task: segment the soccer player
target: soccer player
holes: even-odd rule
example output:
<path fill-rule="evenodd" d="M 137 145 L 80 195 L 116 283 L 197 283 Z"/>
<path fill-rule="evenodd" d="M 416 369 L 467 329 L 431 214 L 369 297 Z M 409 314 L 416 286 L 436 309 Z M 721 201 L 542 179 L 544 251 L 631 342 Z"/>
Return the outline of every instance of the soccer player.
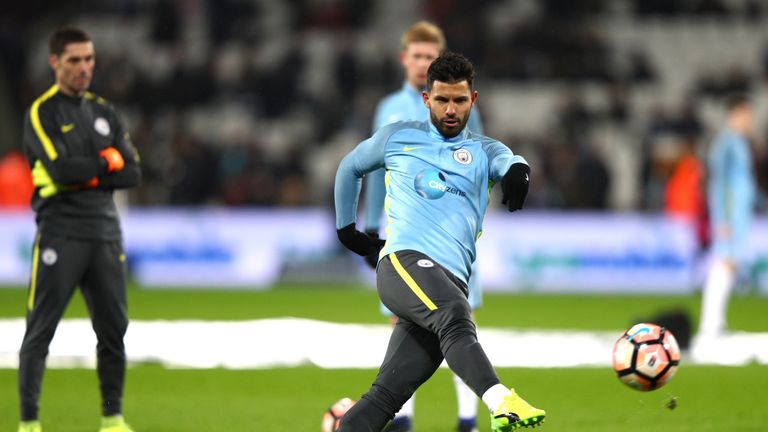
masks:
<path fill-rule="evenodd" d="M 87 91 L 91 82 L 95 63 L 94 45 L 89 35 L 78 28 L 60 28 L 49 39 L 49 64 L 55 75 L 55 84 L 32 103 L 25 120 L 23 146 L 31 167 L 35 191 L 32 201 L 38 227 L 33 249 L 31 278 L 27 304 L 27 326 L 19 356 L 18 385 L 21 416 L 18 432 L 41 432 L 41 426 L 38 420 L 38 404 L 48 348 L 59 321 L 75 289 L 78 285 L 86 301 L 97 340 L 97 368 L 102 400 L 101 432 L 131 432 L 120 413 L 126 363 L 123 338 L 127 328 L 126 289 L 126 271 L 118 213 L 113 198 L 113 190 L 138 185 L 141 177 L 139 158 L 114 108 L 102 98 Z"/>
<path fill-rule="evenodd" d="M 412 26 L 402 35 L 400 60 L 404 70 L 405 80 L 400 90 L 387 96 L 378 104 L 374 119 L 373 131 L 376 131 L 382 127 L 393 122 L 406 120 L 425 121 L 429 118 L 429 112 L 422 99 L 421 92 L 426 87 L 428 67 L 445 48 L 445 40 L 442 30 L 433 24 L 422 20 Z M 378 237 L 380 233 L 380 222 L 383 211 L 386 192 L 384 181 L 385 171 L 382 167 L 366 175 L 365 215 L 364 224 L 364 232 Z M 473 392 L 461 379 L 454 375 L 454 382 L 458 404 L 457 432 L 471 432 L 476 430 L 477 400 Z M 406 432 L 411 430 L 415 399 L 411 398 L 404 404 L 387 429 L 388 432 Z M 477 266 L 473 262 L 472 275 L 468 281 L 470 306 L 473 311 L 481 306 L 481 289 L 476 276 Z M 477 109 L 473 108 L 466 128 L 473 133 L 483 135 L 483 130 Z M 382 304 L 379 309 L 395 325 L 397 317 Z M 378 262 L 378 254 L 372 254 L 365 259 L 374 269 Z"/>
<path fill-rule="evenodd" d="M 336 226 L 339 239 L 344 246 L 363 257 L 381 251 L 377 272 L 377 290 L 384 305 L 398 316 L 382 366 L 371 388 L 342 419 L 340 429 L 344 432 L 381 431 L 418 387 L 428 379 L 445 359 L 452 370 L 478 395 L 491 411 L 492 431 L 508 431 L 541 423 L 546 413 L 530 405 L 501 383 L 477 339 L 467 298 L 467 285 L 475 255 L 475 242 L 482 231 L 482 220 L 488 203 L 489 185 L 501 183 L 504 204 L 512 211 L 521 209 L 528 191 L 530 170 L 524 158 L 515 155 L 502 143 L 465 129 L 477 96 L 473 89 L 474 67 L 468 60 L 459 54 L 445 52 L 430 65 L 427 75 L 427 90 L 421 94 L 429 113 L 429 121 L 398 122 L 381 128 L 370 138 L 361 143 L 340 162 L 335 181 Z M 378 168 L 386 168 L 388 236 L 386 242 L 357 230 L 355 225 L 357 201 L 362 176 Z"/>
<path fill-rule="evenodd" d="M 726 312 L 729 297 L 736 278 L 738 269 L 745 261 L 744 248 L 748 235 L 748 230 L 754 207 L 756 190 L 750 146 L 747 138 L 752 132 L 754 125 L 754 113 L 750 101 L 744 96 L 735 96 L 728 101 L 726 125 L 713 142 L 708 156 L 709 176 L 708 194 L 713 244 L 712 249 L 714 256 L 703 291 L 699 336 L 709 339 L 722 335 L 726 328 Z"/>

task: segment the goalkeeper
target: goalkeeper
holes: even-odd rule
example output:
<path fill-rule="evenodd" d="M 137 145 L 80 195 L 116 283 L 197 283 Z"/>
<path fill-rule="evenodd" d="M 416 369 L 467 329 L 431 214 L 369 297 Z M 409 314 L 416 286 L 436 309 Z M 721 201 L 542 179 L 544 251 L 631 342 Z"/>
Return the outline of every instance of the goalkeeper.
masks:
<path fill-rule="evenodd" d="M 138 185 L 141 177 L 139 158 L 114 108 L 103 99 L 87 91 L 91 81 L 95 62 L 94 46 L 88 34 L 77 28 L 61 28 L 50 37 L 49 63 L 55 74 L 55 84 L 32 104 L 25 120 L 23 146 L 31 167 L 35 191 L 32 201 L 38 228 L 33 247 L 32 268 L 27 303 L 27 325 L 19 356 L 18 385 L 21 414 L 19 432 L 38 432 L 42 430 L 38 417 L 38 404 L 48 348 L 60 319 L 77 285 L 85 298 L 97 339 L 97 369 L 102 399 L 101 432 L 131 432 L 123 419 L 121 405 L 126 363 L 123 338 L 128 324 L 126 304 L 126 268 L 118 213 L 113 198 L 113 190 Z"/>

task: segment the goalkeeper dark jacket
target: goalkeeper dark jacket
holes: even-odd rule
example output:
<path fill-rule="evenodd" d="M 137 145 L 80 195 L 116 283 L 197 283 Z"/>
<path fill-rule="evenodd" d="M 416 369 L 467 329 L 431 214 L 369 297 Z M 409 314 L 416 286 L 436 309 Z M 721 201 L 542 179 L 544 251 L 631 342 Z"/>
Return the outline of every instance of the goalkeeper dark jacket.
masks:
<path fill-rule="evenodd" d="M 113 199 L 113 189 L 135 187 L 141 180 L 140 159 L 123 124 L 112 105 L 103 99 L 89 92 L 80 97 L 64 95 L 56 84 L 34 101 L 26 115 L 23 136 L 23 149 L 29 161 L 36 187 L 32 199 L 32 207 L 35 212 L 39 233 L 54 234 L 77 238 L 110 240 L 121 238 L 118 212 Z M 125 167 L 119 171 L 108 174 L 106 161 L 98 155 L 105 147 L 115 147 L 125 160 Z"/>

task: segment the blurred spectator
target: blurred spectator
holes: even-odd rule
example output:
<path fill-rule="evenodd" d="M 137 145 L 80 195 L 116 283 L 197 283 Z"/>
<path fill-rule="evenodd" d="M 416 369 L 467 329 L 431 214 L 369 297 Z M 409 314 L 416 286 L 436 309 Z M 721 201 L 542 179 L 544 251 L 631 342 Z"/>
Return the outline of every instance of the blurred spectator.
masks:
<path fill-rule="evenodd" d="M 586 105 L 581 95 L 576 92 L 569 92 L 564 94 L 558 110 L 559 128 L 563 132 L 566 139 L 572 142 L 580 143 L 584 141 L 591 127 L 595 116 Z"/>
<path fill-rule="evenodd" d="M 694 224 L 699 244 L 703 251 L 709 243 L 709 230 L 704 187 L 704 165 L 697 155 L 696 150 L 696 139 L 689 135 L 680 142 L 680 151 L 665 188 L 665 211 L 668 215 L 688 221 Z"/>
<path fill-rule="evenodd" d="M 629 77 L 633 82 L 640 83 L 648 83 L 656 80 L 657 74 L 653 67 L 651 62 L 646 53 L 640 50 L 636 49 L 631 51 L 629 59 Z"/>
<path fill-rule="evenodd" d="M 29 164 L 24 155 L 19 150 L 12 150 L 4 155 L 0 160 L 0 207 L 10 207 L 28 209 L 31 202 L 31 198 L 34 191 Z"/>
<path fill-rule="evenodd" d="M 739 93 L 744 94 L 748 92 L 751 86 L 751 80 L 748 74 L 741 68 L 737 66 L 732 66 L 723 71 L 719 70 L 714 73 L 702 76 L 699 81 L 697 87 L 697 93 L 700 95 L 721 98 L 731 94 Z"/>
<path fill-rule="evenodd" d="M 664 188 L 677 160 L 660 160 L 655 142 L 663 135 L 679 139 L 700 139 L 712 129 L 698 114 L 707 112 L 700 102 L 750 88 L 757 77 L 768 77 L 768 41 L 761 62 L 720 62 L 717 56 L 687 55 L 703 72 L 689 71 L 692 62 L 671 60 L 648 35 L 677 26 L 695 32 L 702 17 L 708 30 L 718 34 L 752 25 L 756 30 L 764 18 L 765 4 L 755 0 L 628 0 L 621 5 L 605 0 L 523 2 L 439 0 L 395 3 L 378 0 L 205 1 L 150 0 L 143 2 L 94 2 L 90 13 L 73 12 L 69 2 L 58 3 L 47 18 L 33 4 L 18 4 L 13 13 L 0 16 L 0 60 L 0 122 L 11 126 L 0 130 L 0 151 L 17 145 L 22 112 L 44 88 L 48 72 L 25 58 L 45 52 L 39 37 L 53 16 L 93 23 L 95 32 L 101 33 L 94 91 L 121 107 L 142 158 L 145 184 L 129 193 L 131 202 L 145 205 L 221 203 L 228 205 L 301 205 L 325 203 L 328 193 L 307 187 L 330 169 L 306 170 L 318 152 L 326 159 L 344 145 L 367 134 L 376 99 L 399 84 L 395 56 L 374 54 L 397 49 L 382 42 L 398 23 L 427 17 L 453 30 L 447 36 L 452 47 L 470 57 L 479 69 L 483 105 L 497 103 L 491 94 L 497 90 L 537 94 L 530 111 L 553 116 L 523 131 L 527 157 L 541 161 L 530 199 L 537 206 L 563 208 L 604 208 L 609 185 L 628 183 L 608 175 L 636 176 L 635 171 L 610 169 L 589 147 L 594 135 L 608 129 L 623 141 L 616 143 L 642 159 L 643 208 L 664 209 Z M 502 117 L 489 117 L 486 130 L 493 136 L 513 133 Z M 579 175 L 596 184 L 595 196 L 587 197 L 570 182 Z M 278 157 L 264 149 L 278 148 L 287 143 L 302 150 Z M 528 106 L 514 106 L 509 115 L 527 125 Z M 226 133 L 232 122 L 242 126 L 237 139 Z M 691 89 L 692 98 L 668 97 L 670 88 L 678 94 Z M 680 90 L 669 82 L 695 82 L 693 88 Z M 671 71 L 678 71 L 686 80 L 670 80 Z M 691 49 L 709 50 L 692 38 Z M 712 20 L 708 17 L 727 15 L 733 20 Z M 192 179 L 202 171 L 206 182 Z M 663 93 L 665 101 L 648 99 Z M 752 49 L 746 43 L 733 49 Z M 670 109 L 682 101 L 681 109 Z"/>
<path fill-rule="evenodd" d="M 608 99 L 609 99 L 606 117 L 609 121 L 619 125 L 625 125 L 629 120 L 631 115 L 628 97 L 628 90 L 626 85 L 621 83 L 617 83 L 611 85 L 608 89 Z"/>
<path fill-rule="evenodd" d="M 564 186 L 565 190 L 565 203 L 568 208 L 587 210 L 603 210 L 607 209 L 608 199 L 608 194 L 611 180 L 609 171 L 601 159 L 591 151 L 582 151 L 578 157 L 572 169 L 570 177 Z"/>
<path fill-rule="evenodd" d="M 206 203 L 208 199 L 213 197 L 217 187 L 218 154 L 210 148 L 202 144 L 196 139 L 183 132 L 177 132 L 174 136 L 171 146 L 175 159 L 171 166 L 169 179 L 170 189 L 169 203 L 175 205 L 197 205 Z"/>

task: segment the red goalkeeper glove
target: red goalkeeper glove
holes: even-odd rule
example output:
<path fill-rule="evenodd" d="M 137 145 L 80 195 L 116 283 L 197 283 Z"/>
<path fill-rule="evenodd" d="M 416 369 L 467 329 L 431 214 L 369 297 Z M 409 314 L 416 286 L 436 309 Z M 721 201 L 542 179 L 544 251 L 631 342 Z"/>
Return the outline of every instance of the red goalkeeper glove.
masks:
<path fill-rule="evenodd" d="M 125 165 L 124 159 L 118 150 L 113 147 L 107 147 L 102 150 L 99 154 L 107 163 L 107 172 L 110 173 L 122 170 Z"/>

